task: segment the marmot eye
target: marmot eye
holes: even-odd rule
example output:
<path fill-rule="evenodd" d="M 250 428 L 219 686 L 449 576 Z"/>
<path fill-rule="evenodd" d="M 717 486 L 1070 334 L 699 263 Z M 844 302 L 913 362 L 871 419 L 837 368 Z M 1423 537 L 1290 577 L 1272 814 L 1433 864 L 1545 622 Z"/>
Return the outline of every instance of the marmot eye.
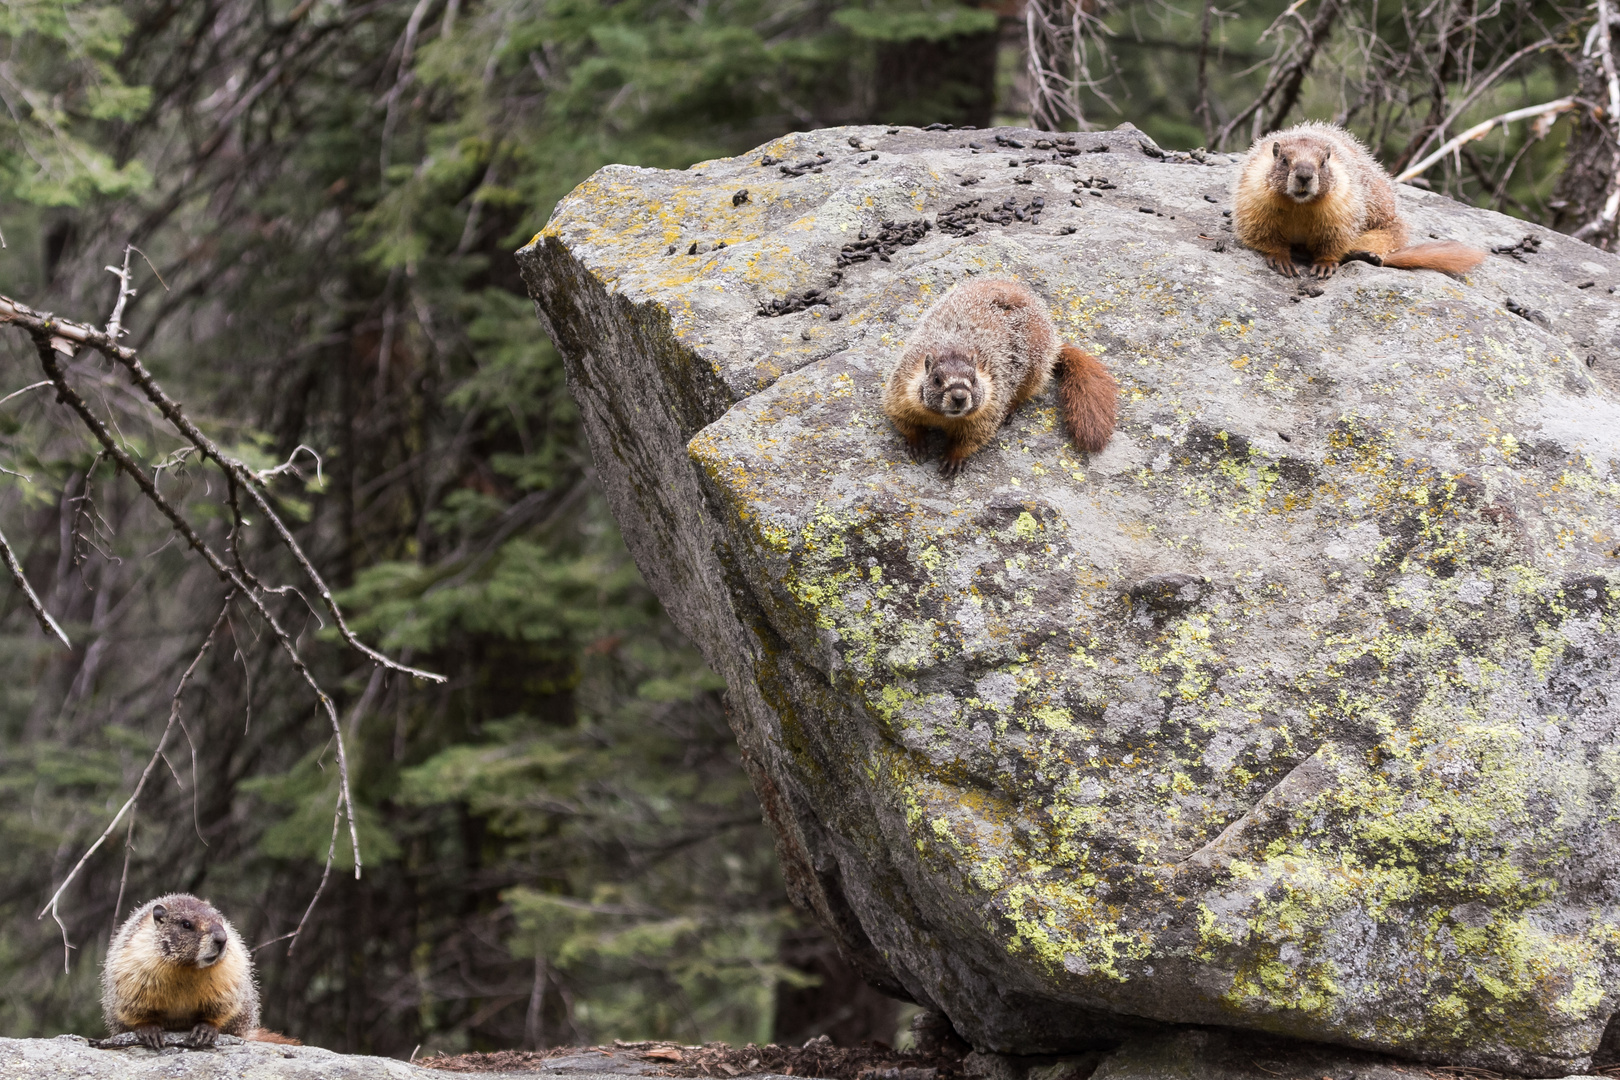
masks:
<path fill-rule="evenodd" d="M 184 929 L 189 931 L 195 928 L 190 920 L 181 920 L 181 924 Z"/>
<path fill-rule="evenodd" d="M 933 384 L 937 387 L 943 386 L 943 381 L 941 377 L 936 375 L 933 379 Z"/>

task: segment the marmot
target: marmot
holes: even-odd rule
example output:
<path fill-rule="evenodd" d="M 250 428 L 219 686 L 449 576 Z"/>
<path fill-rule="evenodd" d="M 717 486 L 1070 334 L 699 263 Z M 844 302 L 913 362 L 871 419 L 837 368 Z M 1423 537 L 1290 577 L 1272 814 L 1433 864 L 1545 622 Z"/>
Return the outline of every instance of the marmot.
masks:
<path fill-rule="evenodd" d="M 1060 397 L 1064 421 L 1079 448 L 1095 453 L 1107 443 L 1115 424 L 1117 384 L 1094 356 L 1072 345 L 1061 345 L 1045 304 L 1029 287 L 1008 278 L 969 279 L 955 287 L 928 310 L 904 349 L 884 393 L 883 410 L 906 441 L 913 459 L 921 458 L 926 428 L 944 429 L 949 443 L 939 473 L 948 478 L 960 472 L 967 458 L 987 443 L 1017 407 L 1045 389 L 1056 367 L 1060 376 Z"/>
<path fill-rule="evenodd" d="M 195 1048 L 210 1047 L 221 1032 L 251 1039 L 259 1036 L 259 1002 L 251 957 L 232 925 L 210 903 L 187 894 L 172 894 L 151 900 L 132 914 L 115 934 L 103 969 L 103 1013 L 111 1033 L 133 1031 L 142 1044 L 161 1050 L 165 1031 L 189 1031 L 185 1044 Z"/>
<path fill-rule="evenodd" d="M 1328 278 L 1348 255 L 1362 255 L 1375 265 L 1463 273 L 1477 266 L 1486 256 L 1483 251 L 1450 241 L 1407 246 L 1408 229 L 1397 211 L 1394 182 L 1355 136 L 1333 124 L 1310 122 L 1258 139 L 1245 158 L 1234 188 L 1233 226 L 1238 240 L 1265 256 L 1267 264 L 1286 276 L 1297 276 L 1291 249 L 1304 248 L 1317 278 Z"/>

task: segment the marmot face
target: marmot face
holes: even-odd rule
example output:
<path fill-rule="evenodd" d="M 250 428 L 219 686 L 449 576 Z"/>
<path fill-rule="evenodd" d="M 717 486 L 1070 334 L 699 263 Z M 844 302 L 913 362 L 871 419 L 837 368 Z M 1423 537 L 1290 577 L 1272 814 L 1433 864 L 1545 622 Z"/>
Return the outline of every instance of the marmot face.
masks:
<path fill-rule="evenodd" d="M 170 907 L 158 903 L 151 911 L 154 938 L 159 952 L 166 961 L 177 966 L 209 967 L 219 961 L 229 938 L 222 918 L 211 906 L 198 901 L 176 903 Z"/>
<path fill-rule="evenodd" d="M 924 406 L 931 411 L 950 418 L 963 418 L 983 406 L 986 396 L 986 382 L 978 368 L 964 351 L 949 349 L 925 357 L 924 374 L 919 390 L 919 396 Z"/>
<path fill-rule="evenodd" d="M 1272 189 L 1287 196 L 1297 203 L 1309 202 L 1331 191 L 1333 186 L 1333 171 L 1327 166 L 1333 149 L 1323 140 L 1311 140 L 1306 146 L 1295 142 L 1285 148 L 1280 140 L 1273 143 L 1274 162 L 1270 178 Z"/>

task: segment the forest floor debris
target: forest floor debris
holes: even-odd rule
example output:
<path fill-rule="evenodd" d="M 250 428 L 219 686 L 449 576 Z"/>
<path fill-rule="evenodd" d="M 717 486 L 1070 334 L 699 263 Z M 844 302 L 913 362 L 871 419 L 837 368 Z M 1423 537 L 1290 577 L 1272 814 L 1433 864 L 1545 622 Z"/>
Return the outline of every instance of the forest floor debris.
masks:
<path fill-rule="evenodd" d="M 958 1080 L 964 1075 L 961 1056 L 947 1049 L 931 1054 L 895 1050 L 877 1042 L 855 1047 L 839 1047 L 824 1035 L 799 1046 L 749 1044 L 739 1047 L 717 1042 L 696 1047 L 661 1041 L 619 1042 L 604 1047 L 560 1047 L 541 1052 L 506 1051 L 420 1058 L 415 1064 L 444 1071 L 467 1073 L 526 1071 L 553 1071 L 543 1063 L 559 1057 L 596 1054 L 619 1063 L 630 1057 L 646 1064 L 644 1075 L 687 1078 L 712 1077 L 722 1080 L 751 1075 L 769 1074 L 842 1080 Z"/>
<path fill-rule="evenodd" d="M 414 1064 L 437 1070 L 462 1073 L 542 1073 L 560 1078 L 587 1072 L 679 1078 L 709 1077 L 724 1080 L 756 1076 L 785 1076 L 848 1080 L 988 1080 L 983 1066 L 965 1056 L 966 1047 L 955 1042 L 934 1052 L 898 1051 L 876 1042 L 856 1047 L 838 1047 L 823 1035 L 800 1046 L 749 1044 L 740 1048 L 717 1042 L 695 1047 L 664 1041 L 616 1042 L 610 1046 L 563 1046 L 540 1052 L 507 1051 L 418 1058 Z M 1478 1067 L 1390 1063 L 1394 1072 L 1428 1080 L 1513 1080 L 1504 1074 Z M 1032 1070 L 1029 1077 L 1059 1075 L 1070 1080 L 1089 1075 L 1104 1055 L 1092 1054 L 1063 1059 L 1022 1059 L 1058 1062 L 1065 1068 Z M 1293 1070 L 1287 1062 L 1263 1059 L 1253 1062 L 1259 1073 L 1271 1076 L 1317 1076 L 1322 1070 Z M 1620 1080 L 1620 1064 L 1592 1069 L 1593 1076 Z M 1346 1073 L 1332 1070 L 1323 1080 Z"/>

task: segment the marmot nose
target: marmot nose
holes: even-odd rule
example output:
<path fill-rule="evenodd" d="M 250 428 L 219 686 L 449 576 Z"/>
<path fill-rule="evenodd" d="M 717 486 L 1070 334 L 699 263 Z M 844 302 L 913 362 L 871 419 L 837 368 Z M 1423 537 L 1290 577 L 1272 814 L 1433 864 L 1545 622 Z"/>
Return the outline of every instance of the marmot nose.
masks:
<path fill-rule="evenodd" d="M 1303 183 L 1307 183 L 1313 179 L 1316 174 L 1316 170 L 1314 166 L 1306 165 L 1300 165 L 1296 167 L 1294 174 L 1297 180 Z"/>
<path fill-rule="evenodd" d="M 211 936 L 216 945 L 223 948 L 227 941 L 227 936 L 223 928 L 215 928 L 212 932 Z"/>
<path fill-rule="evenodd" d="M 959 408 L 965 406 L 969 399 L 969 395 L 967 391 L 960 389 L 955 389 L 950 392 L 950 397 L 952 405 Z"/>

